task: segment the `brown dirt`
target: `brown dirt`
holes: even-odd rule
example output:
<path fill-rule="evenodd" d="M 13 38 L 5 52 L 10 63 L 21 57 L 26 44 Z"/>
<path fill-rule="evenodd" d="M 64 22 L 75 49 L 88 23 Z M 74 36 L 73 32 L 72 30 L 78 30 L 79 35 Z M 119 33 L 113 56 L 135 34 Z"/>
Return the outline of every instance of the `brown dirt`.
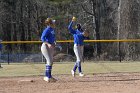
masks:
<path fill-rule="evenodd" d="M 58 81 L 54 83 L 48 83 L 44 81 L 43 80 L 43 76 L 39 76 L 21 77 L 1 77 L 0 80 L 0 93 L 140 93 L 140 73 L 110 73 L 106 74 L 101 74 L 87 75 L 84 77 L 80 77 L 76 76 L 74 79 L 71 75 L 54 75 L 54 77 L 58 79 Z"/>

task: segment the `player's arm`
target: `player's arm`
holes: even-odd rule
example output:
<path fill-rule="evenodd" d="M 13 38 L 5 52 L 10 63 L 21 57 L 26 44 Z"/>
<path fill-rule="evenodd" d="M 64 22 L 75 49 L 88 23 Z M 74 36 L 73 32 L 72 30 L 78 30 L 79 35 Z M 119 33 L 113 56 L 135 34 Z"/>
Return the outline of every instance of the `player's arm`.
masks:
<path fill-rule="evenodd" d="M 41 36 L 42 43 L 43 42 L 47 42 L 46 39 L 46 38 L 48 35 L 48 33 L 49 29 L 47 27 L 43 32 Z"/>
<path fill-rule="evenodd" d="M 68 28 L 70 32 L 70 33 L 75 34 L 75 30 L 71 27 L 73 27 L 73 24 L 76 20 L 75 16 L 74 18 L 73 16 L 72 20 L 69 25 Z"/>

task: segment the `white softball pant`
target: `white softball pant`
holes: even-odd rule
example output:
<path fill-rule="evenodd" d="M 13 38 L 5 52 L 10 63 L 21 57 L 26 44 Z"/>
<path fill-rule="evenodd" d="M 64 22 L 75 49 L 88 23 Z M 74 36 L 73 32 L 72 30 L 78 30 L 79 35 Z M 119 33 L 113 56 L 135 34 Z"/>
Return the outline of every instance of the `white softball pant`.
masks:
<path fill-rule="evenodd" d="M 43 43 L 41 47 L 41 51 L 43 55 L 47 61 L 47 65 L 52 66 L 53 64 L 53 58 L 54 52 L 54 48 L 49 48 L 47 44 Z"/>
<path fill-rule="evenodd" d="M 81 46 L 74 44 L 74 52 L 76 56 L 77 62 L 79 62 L 83 61 L 83 56 L 84 46 Z"/>

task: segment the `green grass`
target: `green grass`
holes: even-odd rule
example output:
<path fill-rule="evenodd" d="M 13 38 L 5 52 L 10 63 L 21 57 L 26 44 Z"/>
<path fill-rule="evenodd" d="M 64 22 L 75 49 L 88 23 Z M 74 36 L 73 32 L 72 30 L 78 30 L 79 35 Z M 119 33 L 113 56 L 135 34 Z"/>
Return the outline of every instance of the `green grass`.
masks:
<path fill-rule="evenodd" d="M 85 74 L 102 73 L 119 72 L 140 72 L 140 62 L 121 62 L 123 63 L 116 62 L 112 62 L 98 63 L 84 62 L 86 63 L 82 63 L 82 67 L 83 71 Z M 40 75 L 44 75 L 45 69 L 45 64 L 38 64 L 30 63 L 32 64 L 22 63 L 12 63 L 9 65 L 5 63 L 2 63 L 2 67 L 4 68 L 0 68 L 0 77 L 18 76 L 25 76 Z M 65 63 L 54 63 L 53 70 L 52 74 L 70 74 L 71 69 L 73 68 L 74 63 L 69 63 L 63 62 Z"/>

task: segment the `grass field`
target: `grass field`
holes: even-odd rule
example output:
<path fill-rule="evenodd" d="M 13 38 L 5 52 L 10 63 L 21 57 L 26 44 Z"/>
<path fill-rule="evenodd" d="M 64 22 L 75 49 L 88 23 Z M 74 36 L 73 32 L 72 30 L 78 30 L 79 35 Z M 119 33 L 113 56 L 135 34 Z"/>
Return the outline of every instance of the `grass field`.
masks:
<path fill-rule="evenodd" d="M 74 77 L 73 78 L 70 72 L 73 67 L 74 63 L 70 62 L 56 63 L 54 63 L 53 70 L 53 77 L 57 79 L 57 81 L 55 82 L 50 83 L 46 82 L 43 80 L 45 69 L 45 64 L 43 63 L 38 64 L 32 63 L 10 63 L 10 65 L 6 64 L 7 63 L 2 63 L 2 68 L 0 68 L 0 93 L 51 93 L 139 93 L 140 87 L 140 62 L 121 62 L 123 63 L 110 61 L 111 62 L 88 62 L 82 63 L 83 72 L 86 74 L 84 77 L 79 77 L 78 74 Z M 115 73 L 117 72 L 122 72 L 120 73 Z"/>
<path fill-rule="evenodd" d="M 82 63 L 82 68 L 84 73 L 86 74 L 103 73 L 107 73 L 114 72 L 112 73 L 119 72 L 140 72 L 140 62 L 121 62 L 123 63 L 115 62 L 102 62 L 96 63 L 88 62 L 84 62 L 86 63 Z M 2 68 L 0 68 L 0 77 L 18 76 L 27 76 L 40 75 L 44 75 L 45 65 L 46 64 L 42 64 L 26 63 L 12 63 L 9 65 L 5 63 L 2 63 Z M 52 73 L 57 75 L 62 74 L 70 74 L 70 72 L 73 67 L 74 63 L 70 62 L 68 63 L 64 62 L 62 63 L 54 63 L 53 70 L 53 72 Z"/>

